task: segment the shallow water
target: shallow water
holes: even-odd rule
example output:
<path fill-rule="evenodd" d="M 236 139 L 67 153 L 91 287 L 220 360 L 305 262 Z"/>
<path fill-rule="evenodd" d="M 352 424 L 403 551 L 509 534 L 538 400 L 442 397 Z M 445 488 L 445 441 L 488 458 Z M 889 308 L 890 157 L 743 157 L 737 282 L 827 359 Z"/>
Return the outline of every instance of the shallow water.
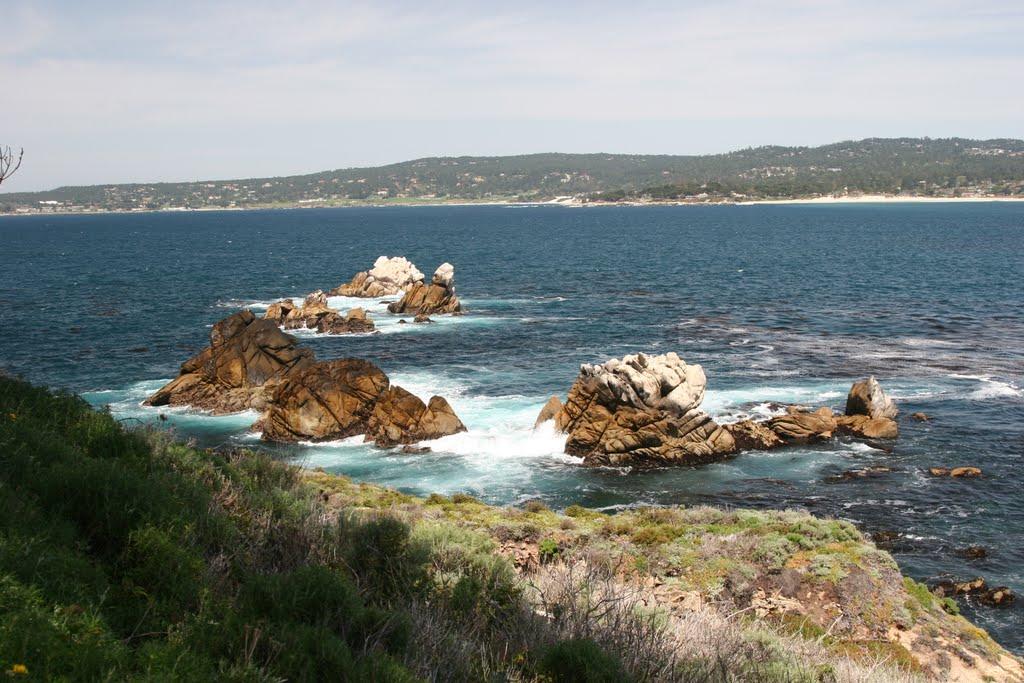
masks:
<path fill-rule="evenodd" d="M 273 211 L 0 218 L 0 365 L 31 380 L 79 391 L 128 422 L 157 420 L 158 411 L 140 407 L 140 400 L 176 374 L 179 363 L 205 345 L 209 325 L 242 306 L 259 312 L 272 300 L 336 286 L 383 254 L 407 256 L 428 274 L 445 259 L 455 264 L 458 291 L 470 314 L 429 325 L 400 325 L 384 311 L 384 300 L 333 301 L 368 306 L 381 334 L 330 337 L 304 332 L 300 336 L 322 358 L 356 356 L 373 360 L 399 384 L 425 398 L 435 393 L 448 397 L 470 432 L 432 442 L 433 453 L 414 456 L 369 448 L 358 441 L 271 448 L 282 457 L 417 493 L 466 491 L 495 504 L 541 498 L 556 508 L 575 503 L 612 510 L 646 502 L 799 509 L 851 519 L 866 531 L 893 530 L 903 534 L 894 554 L 905 572 L 915 577 L 980 575 L 1024 593 L 1024 500 L 1016 479 L 1024 442 L 1024 205 L 990 204 L 603 208 L 444 207 Z M 706 407 L 722 419 L 766 414 L 772 401 L 842 406 L 851 381 L 874 373 L 907 415 L 922 410 L 935 418 L 928 423 L 901 420 L 902 435 L 891 454 L 854 442 L 745 455 L 711 466 L 640 471 L 580 468 L 551 431 L 531 429 L 536 414 L 550 394 L 565 394 L 580 364 L 638 351 L 672 351 L 703 365 L 710 380 Z M 165 408 L 169 425 L 203 444 L 262 445 L 250 430 L 255 414 L 216 417 Z M 967 611 L 1005 645 L 1024 653 L 1024 609 Z M 986 475 L 974 481 L 928 477 L 928 466 L 979 465 Z M 897 471 L 868 479 L 837 480 L 844 470 L 887 464 Z M 974 543 L 988 547 L 989 558 L 971 561 L 955 557 L 954 550 Z"/>

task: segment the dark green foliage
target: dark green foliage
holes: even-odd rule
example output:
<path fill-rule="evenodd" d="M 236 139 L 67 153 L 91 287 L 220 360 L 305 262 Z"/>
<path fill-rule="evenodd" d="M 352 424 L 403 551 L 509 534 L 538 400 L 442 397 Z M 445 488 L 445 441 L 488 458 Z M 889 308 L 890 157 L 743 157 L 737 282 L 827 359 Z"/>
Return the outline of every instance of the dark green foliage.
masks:
<path fill-rule="evenodd" d="M 350 523 L 341 535 L 320 520 L 312 495 L 303 488 L 295 471 L 261 456 L 201 452 L 170 442 L 157 433 L 125 431 L 109 414 L 94 411 L 79 398 L 52 393 L 0 376 L 0 671 L 22 664 L 38 679 L 96 680 L 134 678 L 170 679 L 411 680 L 400 659 L 409 641 L 408 617 L 386 606 L 425 582 L 405 524 L 390 518 Z M 360 558 L 350 570 L 341 557 Z"/>
<path fill-rule="evenodd" d="M 540 671 L 555 683 L 620 683 L 630 680 L 618 659 L 605 651 L 591 639 L 576 639 L 559 642 L 547 649 L 540 660 Z"/>

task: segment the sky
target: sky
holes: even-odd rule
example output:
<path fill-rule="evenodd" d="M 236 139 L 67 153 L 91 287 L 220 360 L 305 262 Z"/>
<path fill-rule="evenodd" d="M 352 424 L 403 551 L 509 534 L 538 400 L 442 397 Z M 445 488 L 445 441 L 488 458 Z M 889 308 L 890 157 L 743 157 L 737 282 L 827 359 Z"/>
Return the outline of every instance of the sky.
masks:
<path fill-rule="evenodd" d="M 765 144 L 814 145 L 855 138 L 901 136 L 1024 137 L 1024 1 L 832 1 L 602 2 L 327 2 L 318 0 L 222 2 L 0 0 L 0 144 L 26 149 L 22 169 L 0 187 L 3 192 L 49 189 L 60 185 L 274 176 L 387 163 L 434 155 L 502 155 L 550 151 L 703 154 Z"/>

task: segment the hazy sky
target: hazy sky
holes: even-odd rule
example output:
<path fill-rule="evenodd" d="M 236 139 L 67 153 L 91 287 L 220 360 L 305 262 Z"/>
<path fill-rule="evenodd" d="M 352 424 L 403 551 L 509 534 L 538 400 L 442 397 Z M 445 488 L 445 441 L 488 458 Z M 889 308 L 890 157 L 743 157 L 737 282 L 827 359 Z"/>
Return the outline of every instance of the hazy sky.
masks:
<path fill-rule="evenodd" d="M 747 2 L 584 2 L 436 3 L 256 2 L 137 2 L 0 0 L 0 143 L 26 148 L 24 167 L 1 190 L 47 189 L 58 185 L 279 175 L 440 155 L 583 151 L 654 153 L 706 153 L 762 144 L 815 144 L 869 136 L 1024 137 L 1024 2 L 865 1 Z"/>

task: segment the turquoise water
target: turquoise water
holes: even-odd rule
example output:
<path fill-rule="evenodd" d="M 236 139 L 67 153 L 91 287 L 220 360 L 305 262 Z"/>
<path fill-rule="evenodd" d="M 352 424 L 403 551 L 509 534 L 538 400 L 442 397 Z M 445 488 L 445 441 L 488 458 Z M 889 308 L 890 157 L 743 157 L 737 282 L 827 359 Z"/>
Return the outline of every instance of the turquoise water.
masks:
<path fill-rule="evenodd" d="M 272 300 L 336 286 L 383 254 L 407 256 L 428 274 L 444 260 L 455 264 L 457 288 L 470 314 L 427 326 L 398 325 L 379 301 L 366 302 L 382 333 L 347 337 L 301 336 L 323 358 L 357 356 L 373 360 L 398 383 L 424 398 L 436 393 L 448 397 L 470 432 L 436 441 L 431 454 L 414 456 L 368 448 L 356 439 L 329 444 L 270 447 L 280 457 L 417 493 L 466 491 L 496 504 L 540 498 L 557 508 L 576 503 L 612 510 L 636 504 L 696 504 L 797 509 L 851 519 L 866 531 L 899 531 L 894 553 L 905 572 L 917 578 L 980 575 L 1024 593 L 1024 500 L 1017 482 L 1024 439 L 1024 205 L 991 204 L 601 208 L 445 207 L 17 217 L 0 218 L 0 367 L 31 380 L 81 392 L 129 423 L 157 421 L 158 411 L 139 406 L 143 398 L 176 374 L 179 363 L 205 345 L 211 323 L 244 306 L 259 312 Z M 936 418 L 928 423 L 902 421 L 902 436 L 892 453 L 842 441 L 809 448 L 747 454 L 709 467 L 649 470 L 585 469 L 563 453 L 557 435 L 530 427 L 550 394 L 565 394 L 580 364 L 640 351 L 671 351 L 704 366 L 710 382 L 706 406 L 722 419 L 767 413 L 771 401 L 841 406 L 851 381 L 875 373 L 907 414 L 922 410 Z M 163 411 L 175 431 L 206 445 L 262 445 L 250 430 L 255 414 L 215 417 L 181 410 Z M 1008 646 L 1024 653 L 1024 618 L 1020 607 L 998 610 L 968 607 L 969 614 Z M 986 473 L 978 480 L 934 479 L 925 470 L 934 465 L 977 465 Z M 844 470 L 887 465 L 896 471 L 867 479 L 837 480 Z M 988 547 L 989 558 L 966 561 L 954 551 L 972 543 Z"/>

